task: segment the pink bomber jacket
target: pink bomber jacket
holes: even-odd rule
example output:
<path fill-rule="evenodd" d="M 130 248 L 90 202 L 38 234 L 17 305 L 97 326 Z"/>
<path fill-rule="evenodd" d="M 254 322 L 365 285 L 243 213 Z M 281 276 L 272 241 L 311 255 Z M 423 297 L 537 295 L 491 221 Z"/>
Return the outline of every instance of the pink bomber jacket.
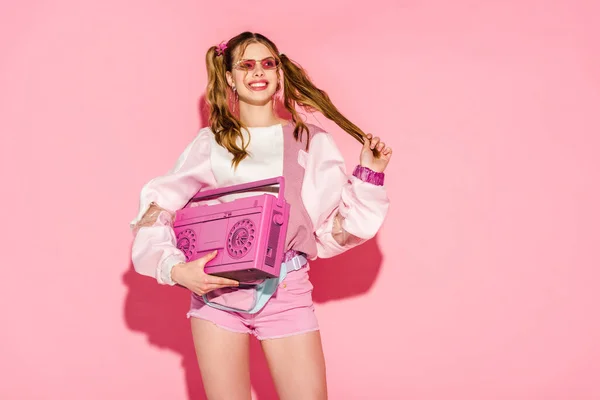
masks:
<path fill-rule="evenodd" d="M 170 171 L 147 182 L 141 190 L 138 214 L 129 224 L 135 235 L 132 247 L 132 259 L 135 270 L 140 274 L 154 278 L 161 284 L 174 285 L 170 272 L 174 265 L 185 261 L 185 256 L 176 246 L 176 240 L 171 224 L 172 215 L 187 203 L 197 191 L 232 185 L 284 175 L 286 179 L 286 199 L 293 205 L 287 238 L 286 248 L 304 252 L 309 259 L 333 257 L 374 237 L 381 226 L 389 208 L 389 202 L 383 181 L 383 175 L 358 166 L 352 174 L 347 174 L 344 160 L 331 135 L 315 125 L 309 125 L 310 146 L 306 152 L 306 133 L 302 141 L 296 142 L 293 136 L 293 124 L 263 127 L 250 128 L 243 132 L 245 140 L 249 140 L 248 155 L 235 170 L 231 164 L 232 156 L 227 150 L 216 143 L 214 135 L 209 127 L 201 129 L 194 139 L 184 150 Z M 216 201 L 230 201 L 238 197 L 258 194 L 253 192 L 226 195 Z M 309 234 L 298 234 L 308 230 Z M 152 207 L 155 213 L 148 212 Z"/>

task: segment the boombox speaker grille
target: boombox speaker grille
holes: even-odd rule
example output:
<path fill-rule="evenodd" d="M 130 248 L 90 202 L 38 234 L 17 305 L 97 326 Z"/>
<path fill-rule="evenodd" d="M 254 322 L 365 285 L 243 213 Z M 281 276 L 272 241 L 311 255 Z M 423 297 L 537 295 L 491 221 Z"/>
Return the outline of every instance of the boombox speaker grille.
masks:
<path fill-rule="evenodd" d="M 244 219 L 237 222 L 230 230 L 227 240 L 227 250 L 230 256 L 234 258 L 240 258 L 246 255 L 252 248 L 255 238 L 255 224 L 249 219 Z"/>
<path fill-rule="evenodd" d="M 193 254 L 195 248 L 196 242 L 196 237 L 194 231 L 190 229 L 186 229 L 177 235 L 177 248 L 181 250 L 185 254 L 186 260 L 189 262 Z"/>

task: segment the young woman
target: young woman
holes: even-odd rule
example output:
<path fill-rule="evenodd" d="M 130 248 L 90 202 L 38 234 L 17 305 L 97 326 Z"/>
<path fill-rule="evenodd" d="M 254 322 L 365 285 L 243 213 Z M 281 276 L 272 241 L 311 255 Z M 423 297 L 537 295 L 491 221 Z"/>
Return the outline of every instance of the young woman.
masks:
<path fill-rule="evenodd" d="M 386 215 L 389 203 L 383 184 L 384 173 L 393 151 L 372 134 L 366 135 L 339 112 L 325 93 L 314 85 L 301 67 L 279 52 L 274 43 L 260 34 L 245 32 L 224 43 L 210 48 L 206 56 L 208 75 L 207 98 L 210 108 L 210 126 L 202 129 L 181 155 L 170 172 L 148 182 L 142 189 L 138 216 L 130 223 L 135 235 L 132 251 L 134 267 L 138 273 L 153 277 L 161 284 L 183 286 L 191 291 L 191 305 L 188 315 L 205 390 L 209 399 L 250 399 L 249 333 L 260 339 L 280 399 L 327 399 L 325 365 L 318 325 L 313 306 L 308 260 L 332 257 L 358 245 L 371 238 L 377 233 Z M 220 309 L 205 302 L 202 295 L 233 296 L 255 289 L 238 287 L 237 281 L 205 274 L 204 265 L 219 254 L 213 253 L 187 263 L 184 253 L 176 247 L 176 238 L 171 224 L 174 213 L 185 205 L 198 190 L 211 189 L 284 175 L 285 180 L 285 198 L 291 205 L 283 267 L 288 273 L 261 310 L 252 314 Z M 296 112 L 297 105 L 309 111 L 319 111 L 362 144 L 358 164 L 351 175 L 346 173 L 344 161 L 331 135 L 316 126 L 304 123 Z M 274 102 L 279 93 L 291 118 L 281 119 L 275 111 Z M 222 197 L 221 201 L 231 201 L 241 194 Z M 338 273 L 345 273 L 341 265 Z"/>

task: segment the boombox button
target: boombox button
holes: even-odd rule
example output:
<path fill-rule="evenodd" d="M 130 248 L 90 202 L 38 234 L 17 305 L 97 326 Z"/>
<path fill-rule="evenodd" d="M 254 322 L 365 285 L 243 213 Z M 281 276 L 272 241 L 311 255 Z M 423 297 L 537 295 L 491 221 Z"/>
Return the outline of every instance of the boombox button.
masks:
<path fill-rule="evenodd" d="M 273 218 L 273 222 L 278 225 L 283 225 L 284 221 L 283 216 L 282 214 L 275 214 Z"/>

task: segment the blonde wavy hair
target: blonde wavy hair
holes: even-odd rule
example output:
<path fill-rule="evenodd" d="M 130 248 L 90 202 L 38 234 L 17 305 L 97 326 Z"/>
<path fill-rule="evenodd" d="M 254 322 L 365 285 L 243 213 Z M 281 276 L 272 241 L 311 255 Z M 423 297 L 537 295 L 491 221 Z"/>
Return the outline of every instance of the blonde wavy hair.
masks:
<path fill-rule="evenodd" d="M 248 154 L 246 150 L 249 144 L 245 142 L 241 131 L 246 128 L 239 119 L 232 111 L 230 105 L 234 99 L 234 93 L 227 83 L 226 72 L 231 72 L 237 57 L 241 57 L 249 43 L 259 43 L 265 45 L 279 62 L 277 72 L 282 72 L 283 78 L 283 104 L 292 117 L 294 125 L 294 138 L 299 141 L 304 130 L 308 135 L 308 128 L 299 116 L 296 105 L 308 112 L 318 111 L 363 144 L 366 136 L 364 132 L 340 113 L 330 100 L 326 92 L 315 86 L 303 68 L 285 55 L 281 54 L 273 42 L 259 33 L 244 32 L 228 40 L 224 52 L 216 46 L 210 47 L 206 54 L 206 61 L 208 76 L 208 81 L 206 97 L 210 111 L 209 122 L 217 143 L 227 149 L 233 156 L 232 164 L 235 168 Z M 307 149 L 309 144 L 307 140 Z"/>

